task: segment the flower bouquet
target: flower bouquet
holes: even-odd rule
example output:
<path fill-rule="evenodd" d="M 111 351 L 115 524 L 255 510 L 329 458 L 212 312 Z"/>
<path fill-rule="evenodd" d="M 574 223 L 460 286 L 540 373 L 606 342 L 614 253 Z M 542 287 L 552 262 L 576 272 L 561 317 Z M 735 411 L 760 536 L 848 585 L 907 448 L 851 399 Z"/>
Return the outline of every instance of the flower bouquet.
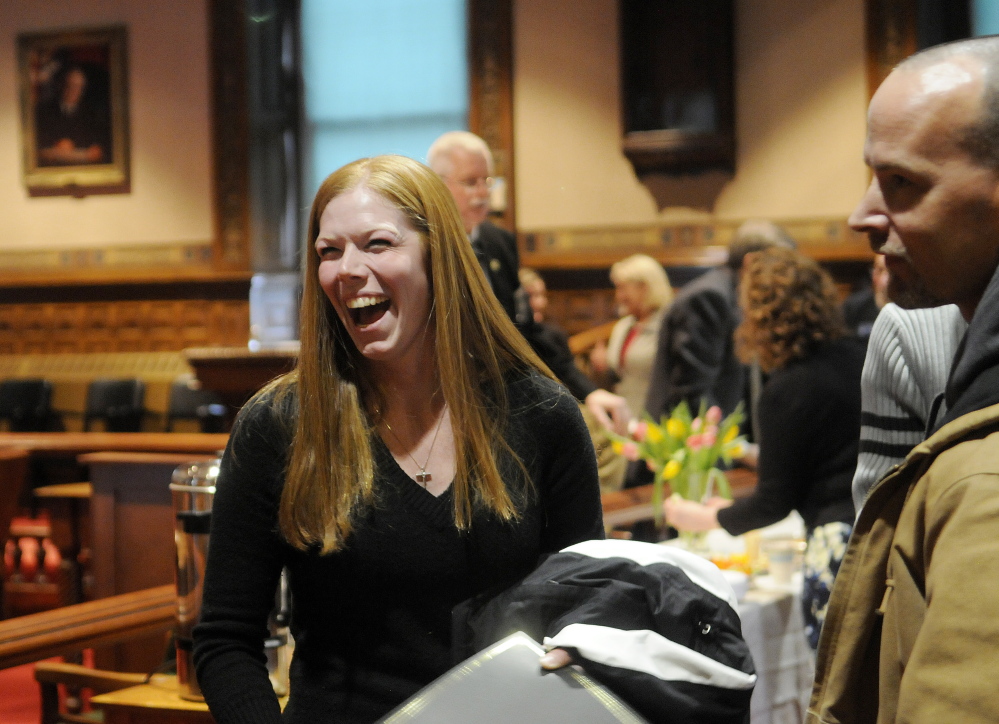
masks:
<path fill-rule="evenodd" d="M 658 424 L 646 415 L 645 419 L 629 424 L 629 437 L 612 435 L 612 446 L 615 451 L 630 460 L 644 460 L 654 475 L 652 503 L 657 526 L 662 526 L 664 487 L 668 483 L 672 492 L 688 500 L 703 502 L 715 495 L 731 499 L 731 491 L 725 474 L 718 466 L 720 462 L 730 466 L 733 459 L 741 457 L 745 450 L 745 438 L 739 434 L 739 427 L 745 417 L 740 404 L 735 411 L 723 419 L 721 409 L 716 406 L 709 407 L 702 401 L 697 416 L 693 416 L 687 402 L 681 402 L 667 418 L 663 417 Z"/>

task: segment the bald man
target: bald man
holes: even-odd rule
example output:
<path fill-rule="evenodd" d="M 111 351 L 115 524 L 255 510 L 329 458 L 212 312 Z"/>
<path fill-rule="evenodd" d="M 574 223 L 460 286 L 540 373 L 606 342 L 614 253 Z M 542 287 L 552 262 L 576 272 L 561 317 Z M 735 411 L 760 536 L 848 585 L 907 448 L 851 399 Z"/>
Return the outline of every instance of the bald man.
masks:
<path fill-rule="evenodd" d="M 969 326 L 957 352 L 946 387 L 947 411 L 933 433 L 869 491 L 834 586 L 818 650 L 816 682 L 807 718 L 808 722 L 999 722 L 999 696 L 994 685 L 999 657 L 999 262 L 999 38 L 988 37 L 937 46 L 907 59 L 890 74 L 870 101 L 865 157 L 874 179 L 850 219 L 852 228 L 868 234 L 874 252 L 884 255 L 889 277 L 889 297 L 904 306 L 955 303 Z"/>

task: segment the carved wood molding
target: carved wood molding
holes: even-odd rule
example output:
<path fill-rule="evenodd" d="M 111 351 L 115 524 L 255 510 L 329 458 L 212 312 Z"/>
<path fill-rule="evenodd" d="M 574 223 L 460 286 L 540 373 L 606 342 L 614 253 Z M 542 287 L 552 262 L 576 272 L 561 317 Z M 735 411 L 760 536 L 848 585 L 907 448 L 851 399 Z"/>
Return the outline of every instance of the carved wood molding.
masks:
<path fill-rule="evenodd" d="M 212 244 L 207 241 L 157 244 L 131 244 L 92 248 L 62 249 L 0 250 L 0 286 L 35 285 L 100 284 L 130 281 L 149 281 L 180 278 L 225 280 L 241 276 L 249 279 L 249 273 L 235 274 L 230 271 L 216 271 L 212 263 Z"/>
<path fill-rule="evenodd" d="M 213 259 L 216 265 L 223 268 L 249 270 L 250 265 L 249 160 L 249 126 L 246 47 L 246 17 L 244 0 L 211 0 L 209 4 L 209 30 L 211 62 L 211 87 L 213 134 L 215 237 L 213 245 Z"/>
<path fill-rule="evenodd" d="M 513 17 L 512 0 L 468 0 L 469 114 L 469 129 L 485 140 L 493 152 L 495 164 L 494 174 L 506 180 L 506 207 L 497 220 L 503 227 L 515 229 L 514 187 L 513 82 Z"/>
<path fill-rule="evenodd" d="M 741 223 L 741 219 L 709 222 L 578 228 L 554 228 L 522 231 L 519 235 L 522 265 L 542 269 L 572 269 L 603 268 L 631 254 L 644 253 L 658 259 L 667 266 L 708 266 L 723 262 L 727 255 L 727 246 Z M 867 261 L 873 258 L 866 237 L 851 230 L 843 218 L 782 219 L 777 221 L 798 243 L 802 252 L 820 261 Z"/>

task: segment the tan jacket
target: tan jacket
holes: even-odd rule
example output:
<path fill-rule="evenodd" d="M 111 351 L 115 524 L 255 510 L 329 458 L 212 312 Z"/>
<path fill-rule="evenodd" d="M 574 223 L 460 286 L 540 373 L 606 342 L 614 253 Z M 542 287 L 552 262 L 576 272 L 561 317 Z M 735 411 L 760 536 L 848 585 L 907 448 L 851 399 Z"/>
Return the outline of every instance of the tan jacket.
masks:
<path fill-rule="evenodd" d="M 838 573 L 818 650 L 816 681 L 806 721 L 812 724 L 850 724 L 896 722 L 999 722 L 999 404 L 963 416 L 948 424 L 914 449 L 907 458 L 872 489 L 857 521 L 843 564 Z"/>

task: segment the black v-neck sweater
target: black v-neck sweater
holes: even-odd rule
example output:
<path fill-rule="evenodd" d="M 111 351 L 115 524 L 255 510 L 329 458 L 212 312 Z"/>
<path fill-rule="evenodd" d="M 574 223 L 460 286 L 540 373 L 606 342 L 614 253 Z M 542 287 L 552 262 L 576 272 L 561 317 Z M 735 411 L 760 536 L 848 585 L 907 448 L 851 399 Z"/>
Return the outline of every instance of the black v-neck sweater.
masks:
<path fill-rule="evenodd" d="M 833 522 L 853 523 L 854 517 L 851 487 L 859 452 L 860 420 L 860 380 L 865 354 L 863 343 L 854 338 L 846 337 L 824 343 L 807 358 L 796 360 L 771 374 L 761 393 L 758 409 L 760 427 L 758 481 L 754 494 L 718 511 L 718 522 L 730 535 L 738 535 L 780 521 L 794 509 L 799 512 L 809 533 L 814 527 Z"/>
<path fill-rule="evenodd" d="M 377 719 L 450 668 L 450 611 L 456 604 L 483 591 L 511 583 L 532 570 L 540 556 L 582 540 L 603 537 L 595 454 L 575 400 L 560 386 L 533 373 L 509 384 L 510 418 L 506 439 L 526 466 L 536 492 L 516 524 L 506 524 L 479 510 L 467 535 L 454 527 L 452 490 L 436 498 L 404 473 L 379 438 L 374 438 L 377 504 L 360 515 L 344 550 L 325 556 L 293 550 L 277 533 L 277 515 L 289 439 L 268 403 L 249 406 L 237 421 L 222 463 L 215 499 L 201 622 L 195 633 L 195 656 L 198 680 L 218 724 L 251 724 L 283 721 L 266 675 L 262 645 L 281 567 L 289 569 L 293 600 L 292 630 L 296 643 L 285 722 L 369 722 Z M 507 484 L 518 477 L 510 466 L 502 467 Z"/>

